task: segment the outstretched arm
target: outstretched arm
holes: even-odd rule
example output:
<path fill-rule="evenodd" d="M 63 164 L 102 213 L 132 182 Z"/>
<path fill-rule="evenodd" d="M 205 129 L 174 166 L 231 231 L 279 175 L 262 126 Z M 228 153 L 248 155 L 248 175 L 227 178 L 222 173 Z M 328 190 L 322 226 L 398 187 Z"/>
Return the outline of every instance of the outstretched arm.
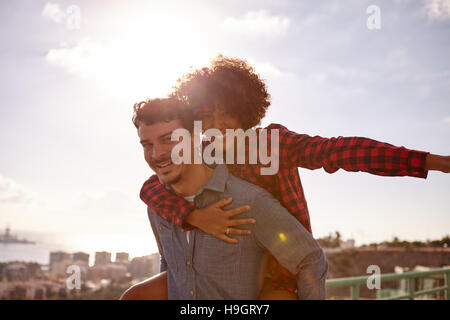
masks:
<path fill-rule="evenodd" d="M 440 171 L 446 173 L 450 173 L 450 156 L 443 156 L 432 154 L 428 154 L 426 161 L 425 168 L 428 170 L 433 170 Z"/>
<path fill-rule="evenodd" d="M 429 170 L 426 166 L 426 160 L 429 152 L 418 151 L 396 146 L 386 143 L 363 137 L 341 137 L 325 138 L 318 136 L 310 136 L 306 134 L 299 134 L 289 130 L 282 125 L 272 124 L 267 129 L 279 129 L 279 152 L 280 166 L 297 167 L 302 167 L 310 169 L 315 169 L 322 168 L 329 173 L 333 173 L 340 169 L 356 172 L 360 171 L 383 176 L 406 176 L 426 178 Z"/>

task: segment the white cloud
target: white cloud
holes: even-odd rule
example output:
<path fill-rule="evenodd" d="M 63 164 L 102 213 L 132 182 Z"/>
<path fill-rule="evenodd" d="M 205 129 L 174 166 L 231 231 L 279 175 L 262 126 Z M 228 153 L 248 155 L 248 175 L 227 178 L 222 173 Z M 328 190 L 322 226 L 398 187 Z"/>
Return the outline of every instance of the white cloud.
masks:
<path fill-rule="evenodd" d="M 163 96 L 170 92 L 174 83 L 183 70 L 187 70 L 190 56 L 186 56 L 184 61 L 176 60 L 169 52 L 145 49 L 141 51 L 133 49 L 144 45 L 134 38 L 129 42 L 119 41 L 112 43 L 105 43 L 88 39 L 83 39 L 73 46 L 62 46 L 50 49 L 45 58 L 49 64 L 60 68 L 69 73 L 91 81 L 102 88 L 113 92 L 120 93 L 122 97 L 126 94 L 129 98 L 143 95 L 149 97 Z M 149 47 L 153 43 L 147 43 Z"/>
<path fill-rule="evenodd" d="M 74 46 L 69 48 L 69 47 L 64 46 L 57 48 L 50 49 L 45 58 L 48 63 L 58 66 L 66 70 L 70 73 L 72 73 L 87 77 L 96 73 L 98 67 L 101 66 L 101 58 L 102 56 L 106 57 L 108 55 L 101 55 L 99 47 L 87 39 L 84 39 Z M 97 69 L 93 67 L 97 65 Z"/>
<path fill-rule="evenodd" d="M 279 68 L 272 64 L 267 62 L 259 62 L 255 59 L 251 57 L 250 57 L 246 59 L 250 65 L 254 68 L 256 73 L 261 75 L 264 77 L 278 77 L 285 74 L 285 73 L 280 70 Z"/>
<path fill-rule="evenodd" d="M 151 19 L 141 20 L 137 23 L 126 24 L 116 32 L 100 38 L 94 37 L 86 37 L 69 46 L 62 45 L 50 49 L 45 56 L 46 62 L 69 73 L 83 78 L 108 91 L 113 95 L 118 95 L 122 98 L 134 100 L 138 97 L 151 97 L 163 96 L 169 93 L 179 77 L 191 67 L 195 68 L 206 63 L 212 56 L 213 48 L 194 28 L 186 27 L 181 31 L 179 26 L 171 23 L 175 20 L 165 21 L 162 17 Z M 180 48 L 189 48 L 189 50 L 180 50 Z M 178 41 L 169 41 L 174 38 Z M 214 49 L 214 54 L 218 53 Z"/>
<path fill-rule="evenodd" d="M 424 8 L 429 19 L 434 20 L 441 20 L 439 21 L 445 20 L 450 18 L 450 0 L 425 0 L 424 3 Z"/>
<path fill-rule="evenodd" d="M 227 30 L 238 33 L 243 33 L 253 35 L 257 35 L 276 36 L 285 34 L 289 27 L 290 23 L 290 19 L 285 16 L 272 15 L 268 10 L 260 10 L 258 11 L 251 11 L 239 17 L 227 17 L 223 23 L 223 27 Z"/>
<path fill-rule="evenodd" d="M 45 17 L 57 23 L 60 23 L 65 17 L 65 12 L 60 8 L 59 4 L 47 2 L 44 7 L 41 14 Z"/>
<path fill-rule="evenodd" d="M 282 75 L 282 71 L 272 64 L 268 63 L 261 63 L 255 65 L 255 69 L 261 74 L 267 76 L 278 76 Z"/>
<path fill-rule="evenodd" d="M 20 203 L 24 204 L 31 203 L 33 198 L 29 191 L 28 191 L 22 186 L 18 184 L 14 181 L 1 175 L 0 176 L 0 203 Z"/>
<path fill-rule="evenodd" d="M 450 116 L 446 117 L 444 117 L 443 120 L 445 122 L 449 124 L 450 124 Z"/>

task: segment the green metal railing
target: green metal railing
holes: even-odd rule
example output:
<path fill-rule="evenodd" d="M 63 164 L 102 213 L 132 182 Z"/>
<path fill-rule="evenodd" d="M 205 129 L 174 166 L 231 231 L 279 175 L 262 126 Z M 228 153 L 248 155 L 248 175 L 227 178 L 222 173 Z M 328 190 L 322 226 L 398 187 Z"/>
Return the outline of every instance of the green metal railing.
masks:
<path fill-rule="evenodd" d="M 402 299 L 413 299 L 418 296 L 445 291 L 445 299 L 450 300 L 450 268 L 442 268 L 440 269 L 434 269 L 427 271 L 416 271 L 401 273 L 380 274 L 380 282 L 383 282 L 396 280 L 407 279 L 408 283 L 408 294 L 391 297 L 387 298 L 387 300 Z M 353 277 L 330 279 L 326 281 L 326 287 L 331 288 L 350 287 L 350 293 L 351 299 L 356 300 L 359 298 L 359 290 L 361 285 L 366 285 L 369 277 L 373 277 L 373 273 L 366 276 Z M 415 291 L 415 279 L 435 275 L 442 275 L 445 277 L 445 285 L 443 286 L 425 290 Z"/>

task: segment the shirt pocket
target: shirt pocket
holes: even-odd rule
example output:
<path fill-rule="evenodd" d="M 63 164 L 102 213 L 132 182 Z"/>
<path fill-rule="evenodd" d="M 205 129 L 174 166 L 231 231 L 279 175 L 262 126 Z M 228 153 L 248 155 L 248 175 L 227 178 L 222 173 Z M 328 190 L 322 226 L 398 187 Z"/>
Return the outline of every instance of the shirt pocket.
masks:
<path fill-rule="evenodd" d="M 164 222 L 159 221 L 157 227 L 161 245 L 163 249 L 163 253 L 168 267 L 173 271 L 177 271 L 177 265 L 175 257 L 174 237 L 172 228 Z"/>
<path fill-rule="evenodd" d="M 231 276 L 235 277 L 235 273 L 239 272 L 239 266 L 241 247 L 239 243 L 235 244 L 230 244 L 223 241 L 203 232 L 200 232 L 196 241 L 196 252 L 194 256 L 194 264 L 197 270 L 201 274 L 218 278 L 225 279 Z"/>

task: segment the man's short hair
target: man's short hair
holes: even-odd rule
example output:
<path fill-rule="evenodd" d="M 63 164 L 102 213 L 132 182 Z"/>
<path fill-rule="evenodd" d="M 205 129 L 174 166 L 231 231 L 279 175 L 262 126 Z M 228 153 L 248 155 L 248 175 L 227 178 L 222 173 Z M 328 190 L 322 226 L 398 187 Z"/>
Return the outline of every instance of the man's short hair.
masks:
<path fill-rule="evenodd" d="M 148 99 L 135 104 L 132 120 L 137 129 L 141 123 L 148 125 L 154 124 L 160 122 L 166 122 L 174 120 L 178 120 L 182 123 L 183 127 L 191 131 L 193 130 L 193 123 L 194 119 L 192 115 L 192 109 L 183 102 L 173 97 L 165 98 Z"/>

